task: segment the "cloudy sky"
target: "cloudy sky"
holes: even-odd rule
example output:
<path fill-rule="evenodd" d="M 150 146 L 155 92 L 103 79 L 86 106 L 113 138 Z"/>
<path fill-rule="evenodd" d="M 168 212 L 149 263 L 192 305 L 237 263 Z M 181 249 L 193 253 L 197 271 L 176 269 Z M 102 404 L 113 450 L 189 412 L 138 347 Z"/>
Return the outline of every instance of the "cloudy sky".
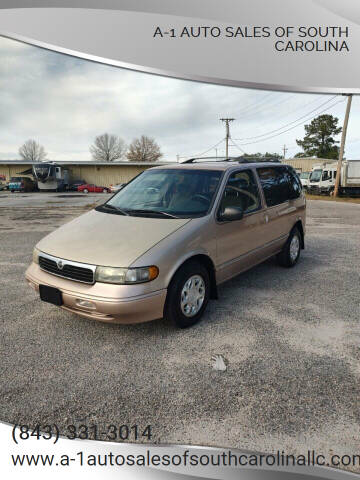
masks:
<path fill-rule="evenodd" d="M 106 132 L 119 135 L 128 143 L 142 134 L 154 137 L 159 144 L 166 160 L 174 160 L 202 154 L 212 156 L 225 154 L 224 126 L 219 119 L 223 117 L 232 117 L 236 119 L 231 125 L 232 145 L 229 152 L 233 155 L 260 152 L 281 152 L 284 143 L 288 149 L 287 156 L 291 157 L 300 150 L 295 140 L 304 137 L 303 125 L 321 113 L 330 113 L 338 117 L 342 125 L 345 108 L 344 97 L 271 92 L 210 85 L 149 75 L 91 62 L 56 53 L 0 37 L 0 159 L 18 159 L 18 148 L 28 139 L 32 138 L 43 144 L 51 160 L 91 160 L 89 149 L 96 135 Z M 360 97 L 354 97 L 348 133 L 346 152 L 347 158 L 360 158 Z"/>

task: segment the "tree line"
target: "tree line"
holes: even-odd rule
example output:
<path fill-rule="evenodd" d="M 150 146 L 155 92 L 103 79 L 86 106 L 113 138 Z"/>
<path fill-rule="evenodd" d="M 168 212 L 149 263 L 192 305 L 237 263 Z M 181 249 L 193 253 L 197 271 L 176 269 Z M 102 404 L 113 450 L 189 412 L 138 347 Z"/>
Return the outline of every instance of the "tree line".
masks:
<path fill-rule="evenodd" d="M 163 155 L 158 144 L 153 138 L 143 135 L 139 138 L 135 138 L 128 146 L 120 136 L 105 133 L 96 137 L 93 144 L 89 148 L 93 161 L 102 162 L 114 162 L 127 160 L 131 162 L 154 162 L 160 159 Z M 31 162 L 41 162 L 47 160 L 47 153 L 42 145 L 32 139 L 25 142 L 19 149 L 19 154 L 23 160 Z"/>
<path fill-rule="evenodd" d="M 90 148 L 90 152 L 94 161 L 101 162 L 112 162 L 124 160 L 135 162 L 155 162 L 161 158 L 162 154 L 159 146 L 153 138 L 144 135 L 133 140 L 128 147 L 124 141 L 120 136 L 105 133 L 96 137 L 93 144 Z M 311 157 L 337 159 L 339 154 L 339 150 L 338 141 L 334 138 L 341 133 L 342 128 L 338 126 L 338 118 L 328 114 L 323 114 L 313 119 L 310 124 L 304 125 L 305 135 L 303 139 L 296 139 L 297 145 L 302 148 L 302 151 L 297 153 L 294 157 Z M 40 162 L 45 160 L 47 156 L 44 147 L 34 140 L 28 140 L 19 148 L 19 153 L 23 160 L 34 162 Z M 257 153 L 243 155 L 249 158 L 271 157 L 279 160 L 283 157 L 277 153 Z"/>

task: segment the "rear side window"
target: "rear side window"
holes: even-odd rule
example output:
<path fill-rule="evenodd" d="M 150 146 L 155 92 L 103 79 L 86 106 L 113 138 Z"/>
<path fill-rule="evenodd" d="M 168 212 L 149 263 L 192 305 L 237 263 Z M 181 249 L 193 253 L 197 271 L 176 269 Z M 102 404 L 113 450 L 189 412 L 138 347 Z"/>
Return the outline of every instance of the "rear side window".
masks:
<path fill-rule="evenodd" d="M 302 185 L 299 177 L 295 170 L 291 167 L 287 167 L 288 172 L 289 176 L 289 197 L 290 199 L 294 199 L 300 197 L 302 189 Z"/>
<path fill-rule="evenodd" d="M 300 182 L 296 173 L 285 167 L 266 167 L 257 169 L 260 180 L 264 193 L 266 201 L 268 207 L 275 206 L 285 202 L 292 198 L 297 198 L 301 193 L 301 188 L 299 185 Z"/>

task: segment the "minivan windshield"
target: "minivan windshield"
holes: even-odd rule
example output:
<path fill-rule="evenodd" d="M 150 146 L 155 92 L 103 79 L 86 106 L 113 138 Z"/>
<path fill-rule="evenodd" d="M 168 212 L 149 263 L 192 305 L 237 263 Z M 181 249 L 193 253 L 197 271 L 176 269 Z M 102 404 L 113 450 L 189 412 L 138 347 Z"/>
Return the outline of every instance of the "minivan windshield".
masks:
<path fill-rule="evenodd" d="M 322 173 L 322 169 L 317 169 L 313 171 L 312 172 L 310 176 L 310 181 L 313 182 L 319 182 L 321 178 Z"/>
<path fill-rule="evenodd" d="M 308 178 L 310 174 L 309 172 L 303 172 L 300 174 L 300 178 L 303 179 L 308 179 Z"/>
<path fill-rule="evenodd" d="M 191 169 L 155 169 L 144 171 L 129 183 L 106 203 L 100 209 L 109 213 L 117 213 L 129 215 L 152 216 L 163 218 L 191 218 L 205 215 L 210 210 L 223 171 L 215 170 Z"/>

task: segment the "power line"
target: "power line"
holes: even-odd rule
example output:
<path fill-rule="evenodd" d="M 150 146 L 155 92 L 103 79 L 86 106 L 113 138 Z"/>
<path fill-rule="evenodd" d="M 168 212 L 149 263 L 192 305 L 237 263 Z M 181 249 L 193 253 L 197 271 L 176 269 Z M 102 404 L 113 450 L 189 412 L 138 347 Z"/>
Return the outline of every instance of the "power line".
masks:
<path fill-rule="evenodd" d="M 266 133 L 250 137 L 246 137 L 237 139 L 235 140 L 249 140 L 263 137 L 269 135 L 285 128 L 293 124 L 306 117 L 331 101 L 337 97 L 337 95 L 335 95 L 329 99 L 325 102 L 321 104 L 317 107 L 306 114 L 303 115 L 295 120 L 275 129 Z"/>
<path fill-rule="evenodd" d="M 321 100 L 324 98 L 324 95 L 320 95 L 313 99 L 309 102 L 304 104 L 299 107 L 294 109 L 291 111 L 281 115 L 280 119 L 282 120 L 282 119 L 294 114 L 297 110 L 301 110 L 312 104 Z M 258 120 L 256 124 L 258 129 L 259 127 L 263 126 L 268 124 L 264 122 L 259 123 Z M 272 116 L 271 120 L 273 121 L 274 119 Z M 277 105 L 278 106 L 280 103 L 277 104 Z"/>
<path fill-rule="evenodd" d="M 231 140 L 235 147 L 237 147 L 242 153 L 246 154 L 246 152 L 235 142 L 233 138 L 231 138 Z"/>
<path fill-rule="evenodd" d="M 306 114 L 291 122 L 278 128 L 266 133 L 257 136 L 240 139 L 235 140 L 244 140 L 256 138 L 267 137 L 260 140 L 252 142 L 247 142 L 239 145 L 230 135 L 230 130 L 228 140 L 229 138 L 237 149 L 245 154 L 247 153 L 240 147 L 240 145 L 244 146 L 259 143 L 265 141 L 283 134 L 303 124 L 302 122 L 274 135 L 269 134 L 276 132 L 285 128 L 306 117 L 323 106 L 331 101 L 337 97 L 337 95 L 335 95 L 329 99 L 325 102 L 320 105 Z M 226 136 L 214 145 L 204 151 L 200 153 L 195 155 L 190 155 L 193 157 L 201 157 L 207 153 L 214 149 L 219 145 L 225 140 L 226 142 L 227 138 Z M 340 100 L 327 108 L 317 113 L 320 114 L 330 109 L 339 103 L 343 102 L 345 100 Z M 226 122 L 226 120 L 232 121 L 236 119 L 220 119 Z M 295 144 L 294 146 L 287 147 L 287 149 L 292 148 L 290 149 L 296 148 Z M 316 116 L 308 118 L 309 121 Z M 311 101 L 307 105 L 312 103 L 315 101 Z M 228 150 L 226 155 L 228 157 Z M 190 158 L 189 156 L 183 158 Z M 268 138 L 267 135 L 271 135 Z"/>
<path fill-rule="evenodd" d="M 249 113 L 245 115 L 242 115 L 242 119 L 247 119 L 247 120 L 252 118 L 259 114 L 260 110 L 262 112 L 270 108 L 273 109 L 278 106 L 287 101 L 291 98 L 295 96 L 294 94 L 289 96 L 290 97 L 284 97 L 283 94 L 279 94 L 283 97 L 276 99 L 279 100 L 274 103 L 270 102 L 266 102 L 260 106 L 255 104 L 255 107 L 257 106 L 261 108 L 256 108 L 252 112 L 251 108 L 247 110 Z"/>
<path fill-rule="evenodd" d="M 205 151 L 199 154 L 192 155 L 185 158 L 196 157 L 200 157 L 204 155 L 216 147 L 226 139 L 224 138 L 223 137 L 220 141 Z"/>
<path fill-rule="evenodd" d="M 292 130 L 297 127 L 303 125 L 303 122 L 300 122 L 300 123 L 289 128 L 281 132 L 266 138 L 261 139 L 257 141 L 251 142 L 247 142 L 240 145 L 244 146 L 247 145 L 260 143 L 271 139 L 288 132 L 288 131 Z M 342 99 L 319 112 L 314 116 L 307 119 L 307 121 L 316 118 L 316 116 L 332 108 L 336 105 L 345 101 Z"/>
<path fill-rule="evenodd" d="M 241 139 L 236 139 L 239 140 L 248 140 L 258 138 L 265 136 L 270 135 L 270 134 L 283 129 L 293 124 L 306 117 L 331 101 L 337 97 L 337 95 L 335 95 L 317 107 L 306 114 L 303 115 L 295 120 L 275 129 L 264 134 L 259 135 L 251 137 L 245 137 Z"/>
<path fill-rule="evenodd" d="M 263 104 L 266 99 L 270 97 L 275 95 L 275 92 L 272 92 L 257 101 L 256 102 L 249 105 L 246 105 L 245 108 L 239 111 L 238 114 L 241 115 L 251 110 L 254 106 L 258 106 Z"/>

